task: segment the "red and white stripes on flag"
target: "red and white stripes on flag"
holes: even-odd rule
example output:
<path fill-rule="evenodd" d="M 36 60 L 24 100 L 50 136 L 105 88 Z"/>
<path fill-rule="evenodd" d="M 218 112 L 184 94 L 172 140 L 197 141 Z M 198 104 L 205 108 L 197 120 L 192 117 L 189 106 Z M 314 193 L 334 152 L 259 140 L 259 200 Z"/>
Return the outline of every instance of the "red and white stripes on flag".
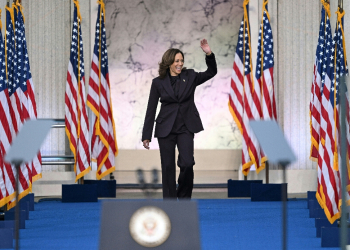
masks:
<path fill-rule="evenodd" d="M 340 135 L 339 130 L 340 126 L 339 115 L 339 102 L 340 98 L 339 93 L 339 81 L 340 77 L 348 73 L 345 50 L 345 39 L 343 27 L 343 17 L 345 13 L 338 9 L 337 24 L 334 39 L 332 39 L 331 32 L 331 28 L 329 16 L 329 6 L 325 5 L 322 12 L 321 28 L 325 30 L 323 39 L 319 40 L 318 49 L 326 55 L 319 62 L 324 69 L 321 75 L 321 97 L 320 138 L 318 146 L 318 185 L 316 197 L 319 203 L 323 209 L 330 223 L 332 223 L 340 217 L 341 193 L 341 173 L 339 170 L 339 164 L 341 160 L 345 160 L 349 170 L 350 135 L 349 137 L 349 103 L 346 98 L 346 135 L 343 136 L 347 138 L 347 155 L 340 160 Z M 349 204 L 349 175 L 347 175 L 347 185 L 346 196 L 347 204 Z M 347 97 L 347 90 L 345 94 Z"/>
<path fill-rule="evenodd" d="M 2 179 L 0 176 L 0 186 L 1 192 L 0 207 L 6 204 L 10 201 L 15 197 L 16 183 L 16 168 L 10 164 L 6 164 L 3 159 L 10 147 L 13 137 L 13 130 L 12 119 L 9 110 L 10 104 L 10 100 L 6 80 L 6 69 L 3 63 L 5 62 L 5 52 L 4 45 L 1 32 L 1 20 L 0 23 L 0 83 L 0 146 L 1 160 L 0 164 Z"/>
<path fill-rule="evenodd" d="M 274 68 L 274 61 L 273 40 L 272 29 L 270 23 L 270 17 L 268 11 L 268 1 L 263 1 L 262 16 L 260 27 L 258 43 L 257 54 L 257 58 L 255 79 L 256 85 L 260 87 L 255 90 L 260 91 L 261 115 L 262 120 L 277 120 L 276 102 L 274 92 L 274 78 L 273 74 Z"/>
<path fill-rule="evenodd" d="M 337 129 L 336 134 L 338 134 L 338 126 L 335 126 L 335 116 L 338 112 L 337 105 L 333 102 L 337 99 L 334 96 L 336 86 L 334 83 L 335 79 L 334 74 L 334 64 L 333 59 L 334 53 L 334 49 L 331 29 L 329 7 L 329 3 L 321 2 L 324 4 L 322 10 L 320 30 L 322 30 L 324 37 L 319 40 L 318 51 L 322 56 L 318 62 L 319 63 L 318 67 L 321 68 L 320 95 L 320 110 L 318 152 L 318 185 L 316 197 L 317 197 L 319 203 L 324 210 L 328 220 L 332 223 L 339 218 L 340 213 L 338 208 L 340 197 L 339 198 L 340 176 L 338 171 L 334 169 L 335 158 L 337 159 L 338 150 L 334 148 L 335 144 L 335 128 Z M 313 108 L 313 115 L 315 111 L 315 105 Z M 334 112 L 334 108 L 337 108 L 336 112 Z M 314 94 L 314 103 L 316 98 Z M 313 118 L 312 123 L 313 125 L 314 120 Z"/>
<path fill-rule="evenodd" d="M 0 158 L 0 207 L 4 206 L 8 201 L 8 197 L 6 187 L 4 171 L 3 159 L 3 155 L 1 155 Z"/>
<path fill-rule="evenodd" d="M 33 95 L 32 100 L 29 99 L 28 92 L 27 79 L 30 73 L 29 70 L 29 63 L 26 44 L 25 34 L 24 19 L 22 10 L 22 6 L 18 3 L 19 4 L 13 4 L 13 12 L 15 23 L 15 42 L 16 48 L 15 55 L 17 76 L 15 80 L 17 82 L 18 88 L 19 97 L 21 104 L 21 111 L 20 115 L 22 125 L 26 120 L 33 119 L 37 119 L 29 114 L 33 112 L 32 101 L 36 99 Z M 41 157 L 40 152 L 30 163 L 26 164 L 30 185 L 29 190 L 31 191 L 33 180 L 33 175 L 35 178 L 35 180 L 41 178 Z"/>
<path fill-rule="evenodd" d="M 108 59 L 106 42 L 105 23 L 105 6 L 103 1 L 98 1 L 99 6 L 96 27 L 94 51 L 92 60 L 89 84 L 89 88 L 87 100 L 87 104 L 92 111 L 93 129 L 91 144 L 92 159 L 97 162 L 97 179 L 100 179 L 107 175 L 115 170 L 115 157 L 117 156 L 118 152 L 115 129 L 112 108 L 109 79 L 108 66 Z"/>
<path fill-rule="evenodd" d="M 311 138 L 310 159 L 317 162 L 319 154 L 319 142 L 322 142 L 321 137 L 321 133 L 324 138 L 324 130 L 322 133 L 321 125 L 322 103 L 322 90 L 324 82 L 322 82 L 322 76 L 324 76 L 326 69 L 325 65 L 326 57 L 325 48 L 326 26 L 326 21 L 330 14 L 329 3 L 321 0 L 322 6 L 319 34 L 314 66 L 314 71 L 311 89 L 310 110 L 310 130 Z"/>
<path fill-rule="evenodd" d="M 13 129 L 11 116 L 9 112 L 9 107 L 10 103 L 8 90 L 6 80 L 6 68 L 4 64 L 5 60 L 5 53 L 4 44 L 1 31 L 2 27 L 1 20 L 0 21 L 0 85 L 0 155 L 0 196 L 0 208 L 6 204 L 15 197 L 16 179 L 15 180 L 16 172 L 15 167 L 4 163 L 3 158 L 7 151 L 10 147 L 12 140 Z"/>
<path fill-rule="evenodd" d="M 231 80 L 231 84 L 229 100 L 229 109 L 243 137 L 242 144 L 242 171 L 244 175 L 248 175 L 250 168 L 253 164 L 258 172 L 265 168 L 266 157 L 264 155 L 261 150 L 257 140 L 249 125 L 249 119 L 261 119 L 260 88 L 259 84 L 254 84 L 254 77 L 252 71 L 250 37 L 250 28 L 248 14 L 249 0 L 245 0 L 243 4 L 244 14 L 243 19 L 241 23 L 237 45 Z"/>
<path fill-rule="evenodd" d="M 23 92 L 22 100 L 25 100 L 25 105 L 24 120 L 30 119 L 33 120 L 37 119 L 36 103 L 34 91 L 34 86 L 30 69 L 29 56 L 28 57 L 27 45 L 25 35 L 25 25 L 24 21 L 23 8 L 20 3 L 16 3 L 17 7 L 15 11 L 17 11 L 16 26 L 17 38 L 18 40 L 17 45 L 17 59 L 20 59 L 17 65 L 21 66 L 19 68 L 21 75 L 20 79 Z M 32 179 L 31 181 L 34 182 L 42 177 L 41 156 L 40 152 L 33 160 L 30 164 Z"/>
<path fill-rule="evenodd" d="M 76 181 L 85 175 L 91 170 L 90 163 L 89 140 L 89 127 L 86 107 L 84 66 L 83 51 L 83 44 L 81 28 L 81 18 L 79 8 L 79 2 L 74 0 L 74 15 L 72 33 L 72 37 L 69 63 L 68 67 L 65 98 L 65 115 L 66 133 L 70 143 L 70 147 L 73 153 L 75 161 L 74 166 L 74 170 L 76 174 Z"/>
<path fill-rule="evenodd" d="M 310 159 L 317 162 L 318 156 L 318 152 L 320 136 L 319 131 L 320 133 L 321 101 L 321 73 L 317 70 L 320 69 L 319 65 L 321 64 L 318 60 L 318 56 L 316 56 L 314 67 L 314 71 L 312 84 L 311 91 L 311 97 L 309 110 L 310 116 L 310 126 L 311 142 L 310 155 Z"/>
<path fill-rule="evenodd" d="M 25 36 L 24 19 L 22 10 L 22 6 L 18 3 L 12 5 L 12 8 L 6 6 L 6 28 L 5 45 L 1 35 L 0 48 L 0 142 L 0 206 L 7 203 L 9 209 L 16 205 L 15 201 L 16 177 L 16 168 L 4 162 L 3 159 L 9 148 L 12 141 L 19 131 L 24 122 L 29 119 L 36 119 L 36 106 L 32 82 L 30 87 L 28 81 L 31 77 Z M 41 163 L 38 155 L 32 163 L 21 165 L 19 169 L 19 200 L 31 191 L 33 174 L 35 173 L 34 178 L 41 178 Z M 31 115 L 35 112 L 35 116 Z"/>
<path fill-rule="evenodd" d="M 14 26 L 13 22 L 15 18 L 14 8 L 6 7 L 6 25 L 5 48 L 6 55 L 5 58 L 6 72 L 9 95 L 9 111 L 13 127 L 12 134 L 13 139 L 19 131 L 24 122 L 24 118 L 25 106 L 26 99 L 23 99 L 24 96 L 18 74 L 21 74 L 18 64 L 18 60 L 17 55 L 14 30 Z M 26 164 L 22 164 L 19 169 L 19 182 L 20 184 L 18 188 L 19 192 L 19 199 L 20 199 L 29 193 L 31 189 L 31 168 Z M 11 201 L 8 205 L 8 209 L 14 206 L 15 202 Z M 13 172 L 16 173 L 16 172 L 13 168 Z"/>
<path fill-rule="evenodd" d="M 0 207 L 6 204 L 15 198 L 16 182 L 16 174 L 17 172 L 15 166 L 4 162 L 3 159 L 9 149 L 13 139 L 13 132 L 12 119 L 9 110 L 10 101 L 7 87 L 5 83 L 5 78 L 1 78 L 6 75 L 1 73 L 0 79 L 0 135 L 0 148 L 1 157 L 0 165 L 3 181 L 0 176 L 0 188 L 2 191 L 5 186 L 5 197 L 2 199 L 0 199 Z M 1 36 L 0 48 L 4 53 L 2 38 Z M 0 64 L 4 63 L 4 57 L 0 55 Z"/>
<path fill-rule="evenodd" d="M 326 33 L 326 23 L 329 18 L 329 4 L 323 1 L 321 1 L 323 5 L 321 12 L 321 16 L 319 33 L 318 42 L 314 67 L 314 73 L 312 85 L 311 89 L 310 112 L 310 122 L 311 142 L 310 159 L 318 162 L 318 177 L 317 175 L 318 183 L 316 197 L 321 206 L 324 207 L 325 194 L 323 189 L 326 184 L 324 177 L 326 177 L 322 174 L 323 158 L 323 151 L 324 139 L 323 144 L 320 138 L 321 118 L 321 113 L 322 93 L 327 93 L 327 91 L 323 91 L 324 84 L 327 65 L 326 66 L 327 61 L 326 54 L 326 38 L 328 37 Z M 326 117 L 326 112 L 322 112 Z M 329 180 L 327 172 L 326 174 L 328 180 Z"/>
<path fill-rule="evenodd" d="M 0 149 L 1 157 L 0 168 L 2 179 L 0 175 L 0 185 L 2 200 L 0 197 L 0 207 L 6 204 L 10 201 L 15 198 L 16 182 L 16 174 L 17 172 L 15 166 L 8 164 L 3 161 L 3 157 L 5 156 L 9 149 L 13 138 L 12 135 L 13 128 L 12 123 L 12 119 L 9 110 L 10 101 L 7 87 L 5 83 L 5 74 L 1 73 L 0 80 Z M 1 31 L 0 33 L 1 38 L 0 47 L 0 51 L 4 52 L 4 46 L 3 45 Z M 0 65 L 4 62 L 4 53 L 0 56 Z M 0 66 L 3 70 L 6 67 Z"/>

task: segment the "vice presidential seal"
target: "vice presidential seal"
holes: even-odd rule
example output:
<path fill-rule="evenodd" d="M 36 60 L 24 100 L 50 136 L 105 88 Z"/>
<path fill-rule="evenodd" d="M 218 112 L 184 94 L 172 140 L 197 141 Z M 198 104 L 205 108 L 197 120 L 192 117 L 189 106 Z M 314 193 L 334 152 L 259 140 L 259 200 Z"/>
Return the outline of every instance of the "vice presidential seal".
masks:
<path fill-rule="evenodd" d="M 171 230 L 171 223 L 169 218 L 167 214 L 161 209 L 157 207 L 153 206 L 146 206 L 138 209 L 132 216 L 130 220 L 129 227 L 130 233 L 133 239 L 139 244 L 145 247 L 156 247 L 164 243 L 168 238 L 170 234 Z"/>

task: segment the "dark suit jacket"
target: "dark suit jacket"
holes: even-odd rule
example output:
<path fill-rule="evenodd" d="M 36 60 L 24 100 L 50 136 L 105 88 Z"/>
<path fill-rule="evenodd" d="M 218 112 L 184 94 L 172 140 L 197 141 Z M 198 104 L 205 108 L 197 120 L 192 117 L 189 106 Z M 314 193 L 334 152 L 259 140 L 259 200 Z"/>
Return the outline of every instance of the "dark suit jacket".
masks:
<path fill-rule="evenodd" d="M 197 109 L 194 102 L 194 94 L 196 87 L 215 76 L 217 72 L 216 60 L 214 54 L 209 56 L 206 56 L 206 62 L 208 69 L 204 72 L 196 72 L 192 69 L 186 69 L 181 71 L 180 78 L 180 86 L 178 98 L 176 98 L 170 82 L 170 78 L 168 75 L 163 79 L 158 77 L 153 79 L 144 124 L 142 137 L 142 141 L 147 139 L 150 140 L 152 139 L 153 124 L 156 120 L 155 137 L 166 137 L 171 131 L 177 115 L 177 112 L 180 111 L 188 130 L 193 133 L 197 133 L 204 129 Z M 154 121 L 159 98 L 161 103 L 161 108 L 158 117 Z"/>

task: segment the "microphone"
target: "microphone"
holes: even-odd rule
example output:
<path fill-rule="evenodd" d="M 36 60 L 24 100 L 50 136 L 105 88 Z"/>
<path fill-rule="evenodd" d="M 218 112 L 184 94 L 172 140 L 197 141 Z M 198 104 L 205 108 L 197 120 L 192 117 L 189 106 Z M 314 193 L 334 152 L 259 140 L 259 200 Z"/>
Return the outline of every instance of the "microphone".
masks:
<path fill-rule="evenodd" d="M 157 169 L 152 169 L 152 178 L 153 176 L 152 180 L 153 179 L 152 183 L 155 184 L 159 183 L 158 182 L 158 173 Z"/>
<path fill-rule="evenodd" d="M 137 171 L 136 172 L 138 181 L 141 187 L 141 189 L 145 189 L 145 185 L 144 174 L 142 169 L 137 169 Z"/>

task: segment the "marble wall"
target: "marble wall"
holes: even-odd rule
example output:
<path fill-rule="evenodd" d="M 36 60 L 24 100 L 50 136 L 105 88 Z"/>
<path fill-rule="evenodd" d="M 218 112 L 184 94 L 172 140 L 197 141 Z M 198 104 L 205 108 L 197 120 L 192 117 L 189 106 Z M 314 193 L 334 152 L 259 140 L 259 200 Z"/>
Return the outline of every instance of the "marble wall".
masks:
<path fill-rule="evenodd" d="M 108 0 L 106 4 L 109 62 L 110 60 L 110 78 L 112 86 L 114 115 L 119 149 L 141 149 L 141 133 L 151 81 L 157 74 L 158 63 L 165 50 L 171 47 L 177 47 L 185 52 L 185 66 L 200 71 L 205 70 L 204 56 L 199 47 L 199 39 L 206 38 L 217 56 L 219 71 L 216 77 L 197 89 L 196 102 L 206 130 L 196 135 L 196 149 L 241 149 L 241 137 L 227 108 L 230 78 L 237 39 L 237 33 L 242 16 L 242 0 L 150 0 L 140 1 Z M 298 162 L 289 167 L 293 169 L 315 169 L 316 165 L 308 159 L 310 143 L 308 107 L 319 24 L 321 5 L 319 0 L 307 1 L 270 0 L 269 7 L 275 43 L 275 83 L 279 122 L 298 157 Z M 55 1 L 49 0 L 23 0 L 29 54 L 38 105 L 39 118 L 63 118 L 65 82 L 69 53 L 72 11 L 72 0 Z M 80 0 L 83 19 L 84 55 L 86 68 L 90 67 L 93 37 L 96 19 L 96 0 Z M 70 154 L 66 150 L 64 130 L 58 129 L 52 132 L 44 147 L 46 154 Z M 262 0 L 251 0 L 252 48 L 254 51 Z M 350 27 L 347 23 L 350 11 L 350 1 L 344 1 L 345 19 L 345 33 L 347 44 L 350 40 Z M 334 30 L 337 2 L 331 0 L 332 30 Z M 0 6 L 3 10 L 2 20 L 4 20 L 4 12 L 5 0 L 0 0 Z M 57 171 L 57 166 L 46 166 L 46 171 Z M 151 146 L 156 150 L 157 144 L 155 140 Z M 350 49 L 346 58 L 350 58 Z M 88 79 L 89 70 L 85 70 Z"/>
<path fill-rule="evenodd" d="M 110 0 L 106 2 L 106 24 L 109 61 L 109 67 L 113 106 L 119 149 L 142 149 L 141 136 L 143 123 L 152 79 L 158 76 L 158 64 L 164 52 L 169 48 L 178 48 L 185 53 L 185 67 L 201 71 L 206 71 L 205 56 L 199 45 L 201 39 L 206 38 L 217 58 L 218 74 L 212 79 L 197 88 L 195 96 L 196 104 L 201 116 L 205 130 L 195 136 L 195 149 L 236 149 L 241 148 L 241 136 L 228 109 L 228 95 L 239 26 L 243 15 L 242 0 L 181 0 L 177 1 L 171 0 L 158 1 L 154 0 L 144 1 L 132 0 L 128 1 Z M 151 148 L 158 148 L 158 143 L 154 139 L 151 143 Z"/>

